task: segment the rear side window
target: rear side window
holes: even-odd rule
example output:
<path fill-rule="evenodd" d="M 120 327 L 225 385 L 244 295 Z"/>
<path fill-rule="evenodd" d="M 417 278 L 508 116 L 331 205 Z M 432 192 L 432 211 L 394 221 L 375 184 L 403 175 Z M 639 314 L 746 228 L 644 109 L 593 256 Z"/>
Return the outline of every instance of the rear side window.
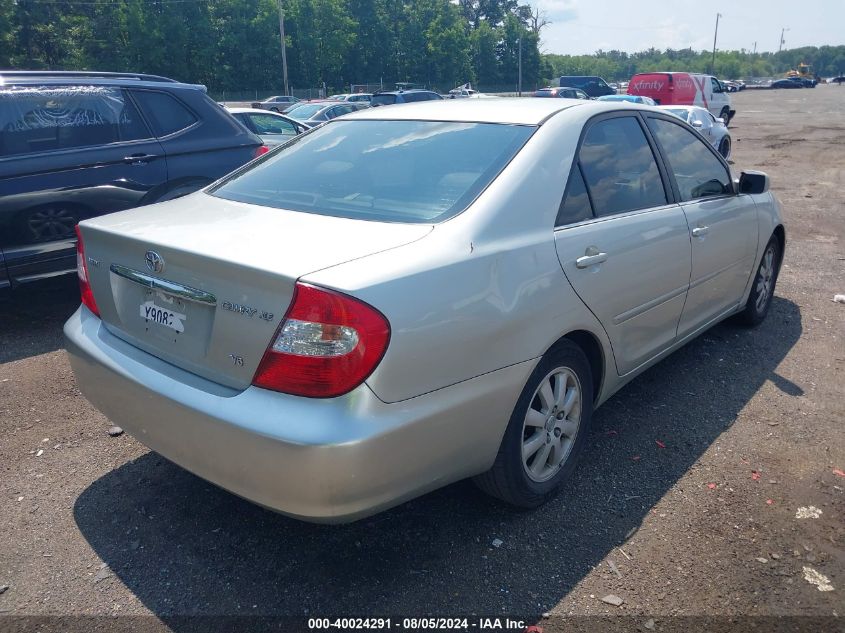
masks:
<path fill-rule="evenodd" d="M 591 125 L 586 134 L 579 152 L 580 162 L 596 215 L 603 216 L 667 204 L 667 198 L 653 153 L 643 131 L 635 117 L 626 116 L 601 120 Z"/>
<path fill-rule="evenodd" d="M 198 120 L 191 111 L 176 98 L 167 93 L 155 91 L 133 91 L 133 95 L 137 98 L 144 112 L 151 124 L 156 135 L 160 137 L 169 135 L 189 127 Z"/>
<path fill-rule="evenodd" d="M 556 226 L 563 226 L 592 218 L 592 209 L 584 180 L 578 163 L 574 164 L 568 183 L 566 191 L 561 203 L 557 217 Z"/>
<path fill-rule="evenodd" d="M 256 132 L 262 135 L 280 135 L 295 136 L 297 131 L 294 124 L 280 117 L 276 116 L 253 113 L 247 115 L 251 120 Z"/>
<path fill-rule="evenodd" d="M 44 86 L 40 87 L 11 87 L 0 90 L 0 157 L 102 145 L 151 137 L 136 108 L 121 89 L 101 86 Z"/>
<path fill-rule="evenodd" d="M 418 223 L 439 222 L 464 210 L 492 181 L 519 150 L 536 128 L 528 126 L 494 124 L 392 120 L 383 121 L 347 119 L 335 121 L 291 140 L 285 148 L 253 163 L 249 168 L 228 179 L 212 190 L 213 196 L 269 207 L 333 216 L 391 222 Z"/>
<path fill-rule="evenodd" d="M 663 119 L 649 118 L 648 124 L 659 143 L 675 177 L 682 201 L 688 201 L 704 197 L 723 195 L 732 193 L 731 180 L 729 172 L 722 163 L 699 137 L 682 126 Z"/>

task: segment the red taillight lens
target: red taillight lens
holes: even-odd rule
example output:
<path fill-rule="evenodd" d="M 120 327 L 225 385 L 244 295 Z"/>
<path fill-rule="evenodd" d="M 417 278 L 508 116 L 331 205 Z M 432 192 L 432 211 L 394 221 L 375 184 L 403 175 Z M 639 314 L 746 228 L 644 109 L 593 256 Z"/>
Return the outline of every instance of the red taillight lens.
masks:
<path fill-rule="evenodd" d="M 100 316 L 90 285 L 82 237 L 78 224 L 75 228 L 77 239 L 76 253 L 77 265 L 77 272 L 79 281 L 81 298 L 82 303 L 92 312 L 96 315 Z"/>
<path fill-rule="evenodd" d="M 385 353 L 390 337 L 390 325 L 384 315 L 364 302 L 343 294 L 297 282 L 291 305 L 260 364 L 253 380 L 254 385 L 272 390 L 309 397 L 334 397 L 347 393 L 359 385 L 371 374 Z"/>
<path fill-rule="evenodd" d="M 258 147 L 257 147 L 254 153 L 253 158 L 254 159 L 259 157 L 265 154 L 269 151 L 269 147 L 266 145 L 262 145 Z"/>

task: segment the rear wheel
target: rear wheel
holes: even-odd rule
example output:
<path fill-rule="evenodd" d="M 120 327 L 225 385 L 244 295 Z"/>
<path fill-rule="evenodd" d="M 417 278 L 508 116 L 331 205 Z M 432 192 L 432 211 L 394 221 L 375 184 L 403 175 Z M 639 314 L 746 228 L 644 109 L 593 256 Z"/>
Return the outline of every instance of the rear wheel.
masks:
<path fill-rule="evenodd" d="M 738 316 L 739 321 L 746 325 L 755 326 L 764 320 L 770 307 L 780 267 L 780 242 L 776 237 L 772 237 L 767 245 L 755 276 L 748 300 L 743 310 Z"/>
<path fill-rule="evenodd" d="M 513 411 L 493 467 L 487 472 L 475 478 L 477 485 L 485 492 L 518 507 L 531 508 L 539 506 L 552 497 L 573 471 L 589 430 L 593 407 L 593 393 L 592 376 L 587 358 L 581 349 L 572 342 L 564 340 L 545 356 L 532 373 L 519 398 Z"/>
<path fill-rule="evenodd" d="M 724 107 L 720 113 L 720 118 L 722 118 L 724 122 L 726 127 L 729 125 L 730 121 L 730 110 L 728 107 Z"/>

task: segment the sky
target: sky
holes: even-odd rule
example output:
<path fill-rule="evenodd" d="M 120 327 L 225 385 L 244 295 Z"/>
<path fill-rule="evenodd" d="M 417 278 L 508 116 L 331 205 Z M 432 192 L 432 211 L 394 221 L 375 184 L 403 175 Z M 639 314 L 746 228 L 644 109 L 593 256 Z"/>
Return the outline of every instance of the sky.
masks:
<path fill-rule="evenodd" d="M 600 49 L 636 52 L 653 47 L 658 49 L 691 47 L 695 50 L 712 50 L 716 13 L 721 13 L 716 49 L 752 51 L 756 42 L 758 52 L 778 50 L 781 29 L 789 28 L 783 35 L 785 49 L 806 46 L 845 45 L 845 0 L 740 0 L 707 2 L 703 0 L 533 0 L 530 4 L 541 9 L 552 22 L 541 31 L 541 50 L 546 53 L 571 54 L 590 54 Z"/>

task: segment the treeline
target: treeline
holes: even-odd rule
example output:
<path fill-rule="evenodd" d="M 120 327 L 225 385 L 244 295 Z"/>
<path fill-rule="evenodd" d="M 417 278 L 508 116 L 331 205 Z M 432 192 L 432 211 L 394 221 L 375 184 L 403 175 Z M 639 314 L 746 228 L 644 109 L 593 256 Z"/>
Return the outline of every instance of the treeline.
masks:
<path fill-rule="evenodd" d="M 211 91 L 282 88 L 278 0 L 0 0 L 0 68 L 99 70 L 147 72 L 207 85 Z M 412 81 L 447 90 L 468 81 L 488 85 L 517 83 L 519 50 L 521 46 L 523 83 L 531 88 L 542 79 L 538 41 L 543 22 L 538 12 L 513 0 L 332 0 L 283 0 L 290 86 L 302 88 L 319 86 L 324 82 L 331 89 L 341 89 L 351 83 Z"/>
<path fill-rule="evenodd" d="M 543 56 L 543 76 L 550 79 L 565 75 L 597 75 L 609 80 L 626 80 L 636 73 L 658 71 L 684 71 L 711 73 L 712 52 L 687 49 L 662 51 L 653 49 L 631 54 L 618 51 L 599 51 L 593 55 L 572 56 L 551 54 Z M 798 48 L 775 53 L 752 53 L 748 51 L 717 51 L 715 62 L 715 75 L 724 79 L 780 76 L 802 62 L 812 65 L 814 72 L 823 77 L 839 76 L 845 73 L 845 46 L 823 46 Z"/>

